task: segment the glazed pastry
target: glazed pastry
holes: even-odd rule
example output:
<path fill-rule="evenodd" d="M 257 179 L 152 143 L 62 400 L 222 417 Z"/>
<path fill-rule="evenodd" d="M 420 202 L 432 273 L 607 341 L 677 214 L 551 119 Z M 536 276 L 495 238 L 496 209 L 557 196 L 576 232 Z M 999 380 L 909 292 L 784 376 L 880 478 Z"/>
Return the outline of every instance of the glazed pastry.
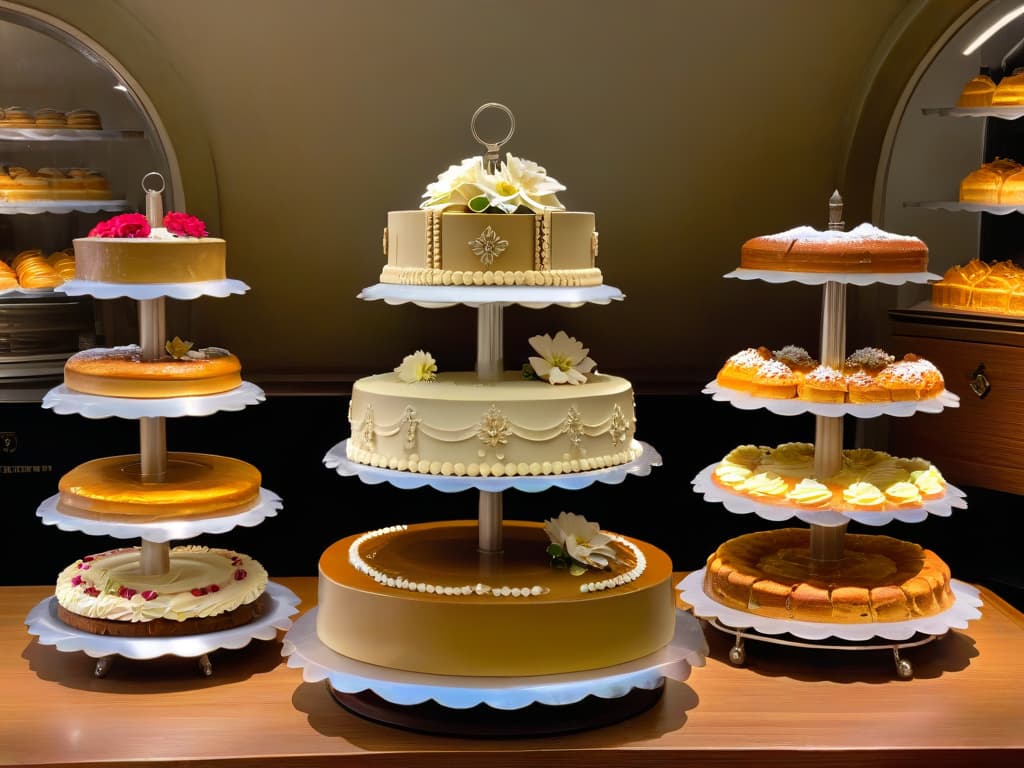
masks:
<path fill-rule="evenodd" d="M 69 253 L 70 248 L 65 250 L 53 252 L 47 258 L 48 262 L 65 281 L 75 278 L 75 261 L 73 251 Z"/>
<path fill-rule="evenodd" d="M 845 377 L 842 372 L 829 366 L 819 365 L 807 374 L 798 385 L 797 397 L 813 402 L 834 403 L 843 403 L 847 397 L 848 385 Z"/>
<path fill-rule="evenodd" d="M 100 116 L 95 110 L 87 109 L 75 109 L 67 113 L 66 119 L 68 128 L 76 129 L 97 130 L 102 129 L 102 124 Z"/>
<path fill-rule="evenodd" d="M 18 288 L 19 284 L 15 271 L 5 262 L 0 259 L 0 291 L 5 291 Z"/>
<path fill-rule="evenodd" d="M 991 101 L 991 106 L 1019 106 L 1024 105 L 1024 68 L 1017 68 L 1009 75 L 1003 77 L 995 87 Z"/>
<path fill-rule="evenodd" d="M 956 102 L 956 107 L 984 107 L 991 106 L 996 84 L 988 74 L 978 74 L 965 84 Z"/>
<path fill-rule="evenodd" d="M 758 368 L 750 382 L 750 394 L 756 397 L 762 397 L 776 399 L 787 399 L 796 397 L 799 378 L 788 366 L 781 362 L 773 359 L 764 361 Z"/>
<path fill-rule="evenodd" d="M 766 347 L 748 348 L 731 356 L 727 360 L 716 376 L 716 382 L 722 386 L 743 391 L 750 391 L 752 379 L 762 363 L 771 358 L 771 354 Z"/>
<path fill-rule="evenodd" d="M 0 119 L 0 127 L 16 127 L 21 128 L 30 127 L 34 127 L 35 123 L 34 117 L 25 108 L 18 106 L 11 106 L 4 109 L 2 119 Z"/>
<path fill-rule="evenodd" d="M 21 287 L 29 289 L 52 288 L 61 285 L 64 281 L 57 272 L 48 262 L 41 251 L 34 250 L 20 252 L 12 262 Z"/>
<path fill-rule="evenodd" d="M 1022 166 L 1014 160 L 1006 158 L 996 158 L 993 162 L 986 163 L 963 178 L 959 186 L 959 201 L 988 204 L 998 204 L 1000 200 L 1000 193 L 1005 179 L 1021 170 Z"/>

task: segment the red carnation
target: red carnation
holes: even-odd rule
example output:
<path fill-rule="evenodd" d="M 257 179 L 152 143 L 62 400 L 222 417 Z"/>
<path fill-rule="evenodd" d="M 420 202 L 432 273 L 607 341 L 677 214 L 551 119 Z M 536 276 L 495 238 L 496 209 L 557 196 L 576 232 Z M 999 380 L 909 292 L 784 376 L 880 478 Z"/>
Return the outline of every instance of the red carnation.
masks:
<path fill-rule="evenodd" d="M 149 236 L 151 229 L 145 215 L 138 213 L 128 213 L 115 216 L 107 220 L 97 223 L 89 233 L 89 237 L 114 238 L 145 238 Z"/>
<path fill-rule="evenodd" d="M 198 218 L 186 213 L 173 211 L 166 214 L 163 221 L 164 227 L 172 234 L 176 236 L 203 238 L 207 236 L 207 231 L 205 223 Z"/>

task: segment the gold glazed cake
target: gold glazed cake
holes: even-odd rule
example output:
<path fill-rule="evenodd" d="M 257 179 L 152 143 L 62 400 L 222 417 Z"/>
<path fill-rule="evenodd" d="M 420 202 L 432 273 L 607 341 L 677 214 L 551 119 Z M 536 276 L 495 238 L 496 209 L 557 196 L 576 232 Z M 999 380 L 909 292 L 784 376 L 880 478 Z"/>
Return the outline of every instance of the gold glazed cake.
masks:
<path fill-rule="evenodd" d="M 77 265 L 77 280 L 122 284 L 191 283 L 226 279 L 226 241 L 207 236 L 206 225 L 195 217 L 179 212 L 169 212 L 163 219 L 164 226 L 152 228 L 143 214 L 133 213 L 119 215 L 98 224 L 92 229 L 87 237 L 74 239 L 73 244 Z"/>
<path fill-rule="evenodd" d="M 802 226 L 776 234 L 760 236 L 749 239 L 741 246 L 741 267 L 746 269 L 793 272 L 826 273 L 910 273 L 926 271 L 928 261 L 928 248 L 918 237 L 888 233 L 866 222 L 848 231 L 817 230 L 809 226 Z"/>
<path fill-rule="evenodd" d="M 169 567 L 164 573 L 149 575 L 142 573 L 140 547 L 120 548 L 81 558 L 59 573 L 55 592 L 60 620 L 76 629 L 102 635 L 134 637 L 178 636 L 220 631 L 247 624 L 267 611 L 270 603 L 266 590 L 268 575 L 262 565 L 248 556 L 225 549 L 190 545 L 170 548 Z"/>
<path fill-rule="evenodd" d="M 663 551 L 641 541 L 598 531 L 595 523 L 586 524 L 590 531 L 574 530 L 582 541 L 597 546 L 591 560 L 607 559 L 608 567 L 590 568 L 576 576 L 574 569 L 554 567 L 547 548 L 555 538 L 548 528 L 579 523 L 564 513 L 548 523 L 505 521 L 501 554 L 479 554 L 477 521 L 451 521 L 385 528 L 341 539 L 324 551 L 319 564 L 317 635 L 326 646 L 348 657 L 389 668 L 444 675 L 519 676 L 554 674 L 613 666 L 654 653 L 673 639 L 675 617 L 671 561 Z"/>
<path fill-rule="evenodd" d="M 725 606 L 764 617 L 815 622 L 852 624 L 901 621 L 934 615 L 954 604 L 949 567 L 935 553 L 916 544 L 883 535 L 845 534 L 843 559 L 831 567 L 811 559 L 809 529 L 785 528 L 747 534 L 728 540 L 707 558 L 703 589 L 708 596 Z"/>
<path fill-rule="evenodd" d="M 530 339 L 539 356 L 530 358 L 532 376 L 526 378 L 521 371 L 507 371 L 496 381 L 482 379 L 474 372 L 437 373 L 433 357 L 420 350 L 392 372 L 365 377 L 354 382 L 348 415 L 351 436 L 347 442 L 347 457 L 354 462 L 389 469 L 438 475 L 474 476 L 554 475 L 600 469 L 634 461 L 641 454 L 633 438 L 636 425 L 633 386 L 623 378 L 592 372 L 594 363 L 577 340 L 560 331 L 555 337 L 537 336 Z M 545 360 L 560 360 L 567 372 Z"/>

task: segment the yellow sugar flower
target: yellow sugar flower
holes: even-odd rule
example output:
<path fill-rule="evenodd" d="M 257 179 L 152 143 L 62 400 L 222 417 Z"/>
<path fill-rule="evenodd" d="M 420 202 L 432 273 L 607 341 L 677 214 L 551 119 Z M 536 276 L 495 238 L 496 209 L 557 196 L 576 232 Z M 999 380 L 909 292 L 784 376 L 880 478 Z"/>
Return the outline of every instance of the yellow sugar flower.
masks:
<path fill-rule="evenodd" d="M 176 359 L 183 359 L 187 357 L 189 352 L 193 346 L 193 342 L 180 339 L 180 337 L 176 336 L 165 343 L 165 349 L 170 356 Z"/>

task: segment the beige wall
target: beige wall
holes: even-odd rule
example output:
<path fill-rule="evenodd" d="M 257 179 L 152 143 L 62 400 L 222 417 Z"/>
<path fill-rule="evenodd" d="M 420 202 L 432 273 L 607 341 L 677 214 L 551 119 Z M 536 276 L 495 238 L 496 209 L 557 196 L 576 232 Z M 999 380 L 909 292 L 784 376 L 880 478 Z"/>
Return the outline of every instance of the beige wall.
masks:
<path fill-rule="evenodd" d="M 448 369 L 473 365 L 475 315 L 464 307 L 440 311 L 355 300 L 360 289 L 377 281 L 386 210 L 417 207 L 425 185 L 450 164 L 479 152 L 468 131 L 469 116 L 484 101 L 501 101 L 515 112 L 518 127 L 508 149 L 542 164 L 569 189 L 560 196 L 570 209 L 596 211 L 605 278 L 628 295 L 622 304 L 566 310 L 507 309 L 505 355 L 511 368 L 525 358 L 527 335 L 564 328 L 586 342 L 602 370 L 633 376 L 641 387 L 683 389 L 706 380 L 732 351 L 752 344 L 817 346 L 820 290 L 721 279 L 734 266 L 744 239 L 802 224 L 825 225 L 829 193 L 850 183 L 849 227 L 868 217 L 877 138 L 888 119 L 886 93 L 905 84 L 915 56 L 967 2 L 886 0 L 636 0 L 458 1 L 388 0 L 32 0 L 26 3 L 81 29 L 116 57 L 152 100 L 180 161 L 189 211 L 217 223 L 229 246 L 230 273 L 252 286 L 246 296 L 196 302 L 193 334 L 199 342 L 231 347 L 256 379 L 287 371 L 344 379 L 391 368 L 409 351 L 424 346 Z M 898 77 L 879 91 L 876 74 L 896 71 Z"/>

